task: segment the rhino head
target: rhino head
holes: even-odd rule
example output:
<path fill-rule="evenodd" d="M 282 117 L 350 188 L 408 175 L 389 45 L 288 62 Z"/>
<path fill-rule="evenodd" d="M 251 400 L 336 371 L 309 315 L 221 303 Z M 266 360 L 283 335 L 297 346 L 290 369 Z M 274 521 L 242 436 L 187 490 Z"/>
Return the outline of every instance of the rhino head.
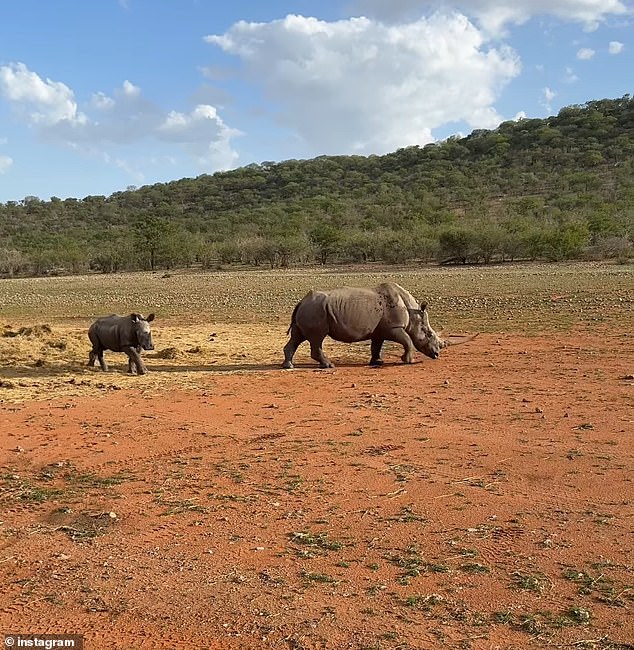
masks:
<path fill-rule="evenodd" d="M 150 314 L 146 319 L 141 314 L 133 313 L 130 317 L 138 342 L 139 347 L 145 350 L 153 350 L 154 348 L 151 331 L 149 323 L 154 320 L 154 313 Z"/>
<path fill-rule="evenodd" d="M 407 331 L 414 345 L 418 351 L 433 359 L 437 359 L 441 350 L 448 345 L 433 329 L 430 324 L 426 304 L 421 302 L 419 309 L 408 309 L 410 320 Z"/>

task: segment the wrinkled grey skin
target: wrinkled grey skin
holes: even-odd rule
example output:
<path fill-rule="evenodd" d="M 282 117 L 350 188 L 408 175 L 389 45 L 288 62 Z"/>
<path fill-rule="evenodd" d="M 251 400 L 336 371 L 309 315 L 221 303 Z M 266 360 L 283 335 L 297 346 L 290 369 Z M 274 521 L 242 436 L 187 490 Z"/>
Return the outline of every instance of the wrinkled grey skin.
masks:
<path fill-rule="evenodd" d="M 388 340 L 403 344 L 404 352 L 401 358 L 404 363 L 413 363 L 415 349 L 435 360 L 439 355 L 440 350 L 447 345 L 430 326 L 425 304 L 418 304 L 412 295 L 397 283 L 384 283 L 373 289 L 348 287 L 325 291 L 311 290 L 295 307 L 288 332 L 291 338 L 284 348 L 284 362 L 282 367 L 288 369 L 293 367 L 292 360 L 296 350 L 301 343 L 308 340 L 311 347 L 311 356 L 323 368 L 335 367 L 325 354 L 322 346 L 324 338 L 328 335 L 335 340 L 345 342 L 371 341 L 371 366 L 382 366 L 381 349 L 384 341 Z"/>
<path fill-rule="evenodd" d="M 112 315 L 98 319 L 89 327 L 88 336 L 92 344 L 92 350 L 90 351 L 88 365 L 92 367 L 98 358 L 102 371 L 107 371 L 108 367 L 103 356 L 104 350 L 110 350 L 116 352 L 125 352 L 128 356 L 128 372 L 133 373 L 133 366 L 136 367 L 137 374 L 145 374 L 147 370 L 141 358 L 140 353 L 142 349 L 149 350 L 154 350 L 151 331 L 149 323 L 154 319 L 154 314 L 150 314 L 146 319 L 140 314 L 132 314 L 128 316 Z"/>

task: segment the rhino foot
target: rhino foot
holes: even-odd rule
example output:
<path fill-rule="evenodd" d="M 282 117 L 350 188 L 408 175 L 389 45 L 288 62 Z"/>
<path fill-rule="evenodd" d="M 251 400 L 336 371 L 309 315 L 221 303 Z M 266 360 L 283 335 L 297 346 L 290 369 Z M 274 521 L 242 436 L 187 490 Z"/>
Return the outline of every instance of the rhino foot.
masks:
<path fill-rule="evenodd" d="M 374 367 L 380 367 L 384 365 L 384 361 L 381 359 L 371 359 L 369 363 L 369 366 Z"/>
<path fill-rule="evenodd" d="M 322 369 L 334 368 L 335 367 L 333 363 L 329 361 L 327 362 L 321 362 L 319 367 Z"/>
<path fill-rule="evenodd" d="M 410 364 L 414 363 L 414 360 L 412 355 L 406 353 L 401 356 L 402 362 L 406 364 Z"/>
<path fill-rule="evenodd" d="M 282 368 L 285 369 L 293 369 L 294 367 L 291 361 L 284 361 L 282 365 Z"/>

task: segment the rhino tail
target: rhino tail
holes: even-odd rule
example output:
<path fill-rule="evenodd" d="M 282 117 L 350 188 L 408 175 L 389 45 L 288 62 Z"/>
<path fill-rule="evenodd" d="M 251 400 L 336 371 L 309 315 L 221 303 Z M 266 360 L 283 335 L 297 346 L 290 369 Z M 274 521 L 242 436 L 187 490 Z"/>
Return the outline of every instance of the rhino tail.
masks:
<path fill-rule="evenodd" d="M 297 312 L 300 305 L 301 301 L 296 304 L 292 313 L 291 320 L 290 324 L 287 330 L 287 335 L 290 335 L 291 330 L 295 322 Z"/>

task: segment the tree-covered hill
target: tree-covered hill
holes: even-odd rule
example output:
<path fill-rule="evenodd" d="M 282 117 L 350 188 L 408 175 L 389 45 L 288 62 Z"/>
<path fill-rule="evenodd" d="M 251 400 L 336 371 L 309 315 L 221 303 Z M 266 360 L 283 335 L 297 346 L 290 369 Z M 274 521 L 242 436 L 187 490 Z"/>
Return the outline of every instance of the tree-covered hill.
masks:
<path fill-rule="evenodd" d="M 110 196 L 90 196 L 80 199 L 40 201 L 36 196 L 0 205 L 0 269 L 2 273 L 99 270 L 112 271 L 128 268 L 166 268 L 201 263 L 205 266 L 234 263 L 284 265 L 313 261 L 411 261 L 470 262 L 525 258 L 562 259 L 587 256 L 627 258 L 631 254 L 634 217 L 634 99 L 629 94 L 619 99 L 594 101 L 562 109 L 555 117 L 504 122 L 495 130 L 477 130 L 467 136 L 419 147 L 408 147 L 383 156 L 322 156 L 311 160 L 257 163 L 236 170 L 118 192 Z"/>

